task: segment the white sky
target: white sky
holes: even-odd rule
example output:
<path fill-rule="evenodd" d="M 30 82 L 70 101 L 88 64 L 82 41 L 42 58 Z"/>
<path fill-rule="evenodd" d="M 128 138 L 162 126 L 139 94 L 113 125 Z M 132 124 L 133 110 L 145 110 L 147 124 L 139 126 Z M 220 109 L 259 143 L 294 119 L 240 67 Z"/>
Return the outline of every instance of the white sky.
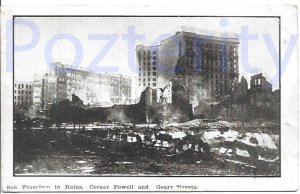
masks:
<path fill-rule="evenodd" d="M 76 56 L 74 45 L 69 40 L 63 39 L 57 41 L 54 45 L 52 49 L 52 54 L 54 61 L 59 61 L 65 64 L 72 64 L 75 58 L 82 57 L 82 61 L 79 67 L 88 67 L 103 47 L 107 44 L 107 40 L 88 40 L 89 34 L 114 34 L 118 37 L 115 43 L 98 65 L 101 66 L 118 66 L 120 73 L 128 75 L 136 76 L 136 72 L 131 71 L 128 64 L 128 41 L 121 38 L 123 34 L 127 34 L 130 26 L 135 26 L 135 33 L 145 35 L 145 40 L 137 40 L 133 48 L 137 45 L 142 44 L 147 45 L 155 45 L 160 43 L 160 41 L 175 34 L 177 31 L 181 31 L 182 26 L 190 27 L 196 33 L 202 30 L 222 33 L 231 32 L 241 34 L 242 26 L 248 26 L 249 33 L 258 35 L 258 39 L 249 41 L 249 49 L 243 52 L 240 45 L 240 57 L 239 61 L 240 73 L 240 78 L 243 74 L 249 82 L 249 76 L 262 72 L 269 81 L 275 78 L 277 71 L 266 42 L 263 37 L 263 33 L 270 36 L 277 51 L 279 44 L 279 23 L 277 18 L 264 18 L 232 17 L 228 18 L 214 17 L 30 17 L 22 19 L 30 20 L 36 24 L 40 32 L 40 36 L 35 47 L 22 51 L 15 51 L 14 55 L 15 79 L 21 81 L 32 81 L 34 74 L 44 74 L 47 70 L 47 64 L 45 59 L 46 53 L 50 53 L 51 51 L 46 51 L 46 45 L 49 44 L 49 40 L 58 34 L 65 33 L 70 34 L 78 39 L 82 46 L 83 52 L 82 56 Z M 15 24 L 15 47 L 28 44 L 32 39 L 33 34 L 31 28 L 25 25 Z M 249 63 L 253 68 L 250 72 L 246 69 L 242 59 L 242 53 L 248 53 Z M 278 81 L 273 83 L 273 88 L 278 88 Z M 133 61 L 136 61 L 134 57 Z"/>

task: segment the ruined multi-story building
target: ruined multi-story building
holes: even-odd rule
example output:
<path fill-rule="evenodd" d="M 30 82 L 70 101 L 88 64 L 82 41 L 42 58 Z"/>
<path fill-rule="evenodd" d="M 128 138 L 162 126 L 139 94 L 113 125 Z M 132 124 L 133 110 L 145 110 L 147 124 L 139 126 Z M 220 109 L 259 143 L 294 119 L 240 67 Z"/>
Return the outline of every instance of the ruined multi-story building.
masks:
<path fill-rule="evenodd" d="M 236 84 L 235 93 L 234 91 L 234 96 L 246 96 L 248 91 L 248 84 L 246 79 L 243 75 L 241 78 L 241 81 L 240 82 Z"/>
<path fill-rule="evenodd" d="M 182 31 L 175 34 L 175 35 L 162 41 L 159 45 L 153 46 L 146 46 L 140 45 L 136 47 L 137 60 L 139 65 L 138 86 L 142 92 L 146 87 L 157 88 L 164 88 L 168 83 L 174 79 L 181 79 L 186 88 L 191 103 L 195 106 L 198 104 L 199 100 L 215 100 L 231 94 L 234 89 L 239 77 L 239 69 L 238 56 L 239 40 L 234 37 L 220 37 L 207 35 L 203 35 L 189 32 Z"/>
<path fill-rule="evenodd" d="M 31 104 L 32 106 L 32 98 L 33 94 L 32 93 L 32 82 L 15 81 L 14 84 L 14 105 L 17 107 L 24 108 L 28 108 Z"/>
<path fill-rule="evenodd" d="M 172 121 L 181 122 L 189 120 L 193 117 L 192 104 L 189 102 L 188 97 L 183 85 L 175 81 L 169 84 L 165 87 L 163 91 L 160 89 L 152 89 L 151 87 L 147 87 L 143 92 L 144 93 L 145 107 L 145 122 L 161 122 Z"/>
<path fill-rule="evenodd" d="M 96 73 L 85 70 L 72 68 L 61 64 L 62 63 L 55 63 L 49 68 L 49 72 L 39 77 L 37 76 L 34 80 L 34 104 L 38 107 L 46 108 L 53 103 L 66 99 L 71 99 L 73 94 L 77 95 L 82 100 L 84 104 L 88 104 L 91 106 L 110 106 L 114 104 L 131 104 L 131 84 L 132 80 L 131 77 L 118 74 Z"/>
<path fill-rule="evenodd" d="M 272 92 L 272 87 L 271 83 L 269 83 L 266 79 L 262 74 L 263 73 L 259 73 L 259 74 L 252 76 L 251 75 L 250 86 L 250 90 L 253 92 Z"/>
<path fill-rule="evenodd" d="M 250 96 L 250 104 L 255 106 L 258 107 L 265 107 L 263 106 L 271 107 L 273 103 L 272 100 L 273 96 L 272 91 L 272 84 L 268 82 L 261 72 L 259 74 L 252 76 L 251 75 L 250 86 L 250 90 L 249 88 Z"/>

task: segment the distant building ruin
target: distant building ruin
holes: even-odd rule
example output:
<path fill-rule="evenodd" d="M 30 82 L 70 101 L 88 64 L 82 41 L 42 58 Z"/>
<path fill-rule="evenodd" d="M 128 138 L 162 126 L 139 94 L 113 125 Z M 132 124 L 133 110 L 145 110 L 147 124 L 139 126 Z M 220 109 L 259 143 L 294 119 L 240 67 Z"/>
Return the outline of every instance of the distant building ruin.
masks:
<path fill-rule="evenodd" d="M 59 63 L 53 63 L 49 69 L 49 72 L 41 76 L 35 75 L 33 83 L 33 93 L 34 105 L 39 108 L 47 109 L 53 103 L 66 99 L 71 99 L 73 93 L 82 99 L 84 104 L 88 104 L 91 106 L 111 106 L 115 104 L 131 104 L 131 87 L 132 81 L 131 77 L 118 74 L 96 73 L 85 70 L 72 68 Z"/>
<path fill-rule="evenodd" d="M 250 90 L 253 92 L 272 92 L 272 84 L 268 82 L 264 76 L 263 77 L 262 73 L 259 73 L 259 74 L 251 76 L 250 85 Z"/>
<path fill-rule="evenodd" d="M 273 104 L 275 99 L 274 98 L 272 91 L 272 84 L 268 82 L 264 76 L 260 73 L 258 74 L 253 76 L 251 76 L 250 85 L 250 90 L 249 88 L 250 96 L 250 104 L 257 107 L 265 107 L 263 106 L 271 107 Z"/>

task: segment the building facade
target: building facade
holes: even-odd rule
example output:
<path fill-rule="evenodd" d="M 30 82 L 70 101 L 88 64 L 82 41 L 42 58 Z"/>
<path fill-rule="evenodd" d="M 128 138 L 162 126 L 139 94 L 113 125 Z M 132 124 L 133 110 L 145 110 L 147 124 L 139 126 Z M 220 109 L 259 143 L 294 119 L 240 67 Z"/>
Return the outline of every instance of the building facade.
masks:
<path fill-rule="evenodd" d="M 31 105 L 32 105 L 33 98 L 32 89 L 32 82 L 27 82 L 15 81 L 14 84 L 14 105 L 17 107 L 23 108 L 27 108 Z"/>
<path fill-rule="evenodd" d="M 248 91 L 248 84 L 246 79 L 243 75 L 241 78 L 241 81 L 240 82 L 236 84 L 235 93 L 234 91 L 234 96 L 246 96 Z"/>
<path fill-rule="evenodd" d="M 131 104 L 131 87 L 132 81 L 131 77 L 122 75 L 102 73 L 101 74 L 79 69 L 72 68 L 59 63 L 55 63 L 49 68 L 49 72 L 34 80 L 34 97 L 36 106 L 39 106 L 47 109 L 53 103 L 66 99 L 71 99 L 73 93 L 82 100 L 84 104 L 92 106 L 111 106 L 114 104 Z"/>
<path fill-rule="evenodd" d="M 171 80 L 181 78 L 186 87 L 191 103 L 197 105 L 200 100 L 212 100 L 220 98 L 226 95 L 230 95 L 238 81 L 239 73 L 238 53 L 239 43 L 238 39 L 234 38 L 227 38 L 210 36 L 181 31 L 176 33 L 175 35 L 162 41 L 160 45 L 147 47 L 142 45 L 137 46 L 136 50 L 138 66 L 138 86 L 141 92 L 147 87 L 156 88 L 164 88 Z"/>

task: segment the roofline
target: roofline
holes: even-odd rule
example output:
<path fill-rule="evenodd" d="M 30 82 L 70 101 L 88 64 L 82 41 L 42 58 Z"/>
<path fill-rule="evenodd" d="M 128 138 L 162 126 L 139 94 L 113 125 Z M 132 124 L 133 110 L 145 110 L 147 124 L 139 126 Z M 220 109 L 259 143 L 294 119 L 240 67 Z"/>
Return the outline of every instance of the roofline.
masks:
<path fill-rule="evenodd" d="M 198 36 L 204 37 L 215 38 L 219 40 L 236 40 L 239 44 L 239 38 L 227 37 L 213 36 L 215 35 L 208 35 L 198 34 L 194 32 L 183 31 L 179 31 L 175 34 L 181 33 L 185 33 L 192 34 Z"/>
<path fill-rule="evenodd" d="M 24 81 L 14 80 L 15 85 L 16 84 L 20 83 L 24 84 L 28 84 L 31 83 L 32 85 L 33 81 Z"/>
<path fill-rule="evenodd" d="M 195 33 L 193 32 L 181 31 L 177 31 L 174 35 L 167 38 L 163 40 L 161 40 L 160 44 L 156 45 L 144 46 L 146 45 L 140 44 L 142 45 L 137 45 L 135 50 L 139 49 L 138 48 L 138 47 L 149 48 L 154 47 L 158 47 L 162 45 L 162 43 L 168 40 L 173 38 L 179 34 L 187 33 L 192 34 L 198 36 L 202 37 L 200 38 L 205 38 L 209 40 L 210 39 L 223 42 L 224 43 L 228 42 L 236 44 L 238 44 L 240 43 L 239 38 L 225 37 L 211 36 L 200 34 Z M 228 40 L 230 41 L 225 41 Z"/>
<path fill-rule="evenodd" d="M 60 64 L 60 66 L 57 65 L 57 67 L 63 68 L 67 70 L 77 71 L 78 72 L 82 72 L 95 75 L 96 76 L 108 76 L 119 77 L 130 79 L 132 80 L 132 77 L 131 76 L 122 74 L 114 73 L 103 72 L 99 73 L 91 71 L 88 70 L 90 69 L 77 69 L 66 65 L 59 62 L 55 62 L 54 64 Z M 49 73 L 44 73 L 47 74 Z"/>

